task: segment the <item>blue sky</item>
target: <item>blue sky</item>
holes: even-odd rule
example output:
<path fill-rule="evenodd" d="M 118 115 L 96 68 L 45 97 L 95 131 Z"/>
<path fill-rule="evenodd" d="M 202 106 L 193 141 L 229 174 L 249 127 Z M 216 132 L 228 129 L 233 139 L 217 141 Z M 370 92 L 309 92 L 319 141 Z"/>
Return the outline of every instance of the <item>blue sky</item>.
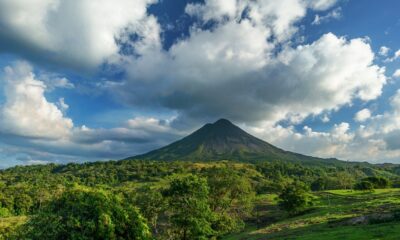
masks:
<path fill-rule="evenodd" d="M 123 158 L 148 151 L 178 139 L 206 123 L 222 117 L 227 118 L 253 134 L 284 149 L 321 157 L 336 157 L 345 160 L 400 163 L 400 147 L 397 143 L 400 136 L 400 96 L 399 90 L 400 68 L 400 18 L 398 1 L 316 0 L 249 1 L 233 0 L 182 1 L 162 0 L 127 0 L 91 2 L 92 1 L 41 0 L 36 3 L 20 0 L 0 3 L 0 168 L 21 164 L 79 162 Z"/>

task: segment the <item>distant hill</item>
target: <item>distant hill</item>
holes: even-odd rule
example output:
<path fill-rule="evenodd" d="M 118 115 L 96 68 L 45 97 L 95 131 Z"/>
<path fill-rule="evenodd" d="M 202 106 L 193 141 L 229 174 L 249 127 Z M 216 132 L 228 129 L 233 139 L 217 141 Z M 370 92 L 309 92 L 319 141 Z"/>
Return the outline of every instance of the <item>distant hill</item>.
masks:
<path fill-rule="evenodd" d="M 203 161 L 230 160 L 246 162 L 265 161 L 282 160 L 280 161 L 300 162 L 306 164 L 336 165 L 346 163 L 335 159 L 325 159 L 308 156 L 283 150 L 272 145 L 262 140 L 251 135 L 224 118 L 212 123 L 208 123 L 188 136 L 159 149 L 154 150 L 144 154 L 131 157 L 126 159 L 157 160 L 171 161 L 175 160 L 188 161 Z"/>

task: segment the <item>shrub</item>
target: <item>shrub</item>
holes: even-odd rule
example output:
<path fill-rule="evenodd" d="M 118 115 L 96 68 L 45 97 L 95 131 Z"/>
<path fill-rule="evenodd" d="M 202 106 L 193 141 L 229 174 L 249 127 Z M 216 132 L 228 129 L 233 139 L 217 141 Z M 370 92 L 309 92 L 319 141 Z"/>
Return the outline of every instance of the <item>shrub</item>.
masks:
<path fill-rule="evenodd" d="M 355 190 L 368 191 L 372 191 L 374 189 L 374 185 L 371 182 L 367 181 L 362 181 L 360 182 L 356 184 L 355 184 L 354 188 Z"/>
<path fill-rule="evenodd" d="M 287 186 L 283 189 L 283 190 L 279 195 L 279 200 L 278 205 L 279 203 L 280 208 L 286 211 L 291 215 L 294 215 L 299 213 L 303 211 L 309 206 L 312 204 L 310 196 L 308 192 L 308 188 L 302 183 L 300 182 L 296 182 L 292 184 Z"/>
<path fill-rule="evenodd" d="M 389 185 L 389 180 L 383 177 L 367 177 L 369 178 L 364 178 L 363 181 L 367 181 L 371 183 L 373 186 L 373 188 L 387 188 Z"/>

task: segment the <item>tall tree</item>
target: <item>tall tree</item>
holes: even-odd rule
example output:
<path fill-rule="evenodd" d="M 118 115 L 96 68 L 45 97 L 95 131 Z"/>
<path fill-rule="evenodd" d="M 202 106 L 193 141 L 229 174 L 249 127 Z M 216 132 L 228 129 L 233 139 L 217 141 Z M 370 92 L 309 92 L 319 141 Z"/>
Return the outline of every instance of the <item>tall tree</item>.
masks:
<path fill-rule="evenodd" d="M 213 232 L 211 226 L 213 216 L 209 206 L 208 198 L 209 192 L 206 179 L 191 174 L 189 175 L 176 177 L 170 182 L 170 186 L 163 193 L 168 200 L 168 204 L 170 212 L 170 218 L 172 225 L 174 239 L 190 240 L 195 239 L 207 239 Z"/>
<path fill-rule="evenodd" d="M 220 168 L 214 168 L 209 170 L 207 175 L 208 183 L 210 190 L 209 199 L 210 197 L 210 206 L 216 217 L 212 227 L 221 234 L 240 230 L 244 225 L 243 219 L 250 215 L 253 205 L 255 193 L 251 184 L 248 178 L 244 176 L 240 176 L 236 171 L 225 167 Z"/>

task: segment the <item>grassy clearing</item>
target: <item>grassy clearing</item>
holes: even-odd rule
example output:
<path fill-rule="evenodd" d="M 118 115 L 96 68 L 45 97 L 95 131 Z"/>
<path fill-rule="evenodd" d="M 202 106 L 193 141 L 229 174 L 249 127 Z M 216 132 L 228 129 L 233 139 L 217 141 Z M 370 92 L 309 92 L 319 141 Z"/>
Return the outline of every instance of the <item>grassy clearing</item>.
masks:
<path fill-rule="evenodd" d="M 272 195 L 264 195 L 259 197 L 257 209 L 258 213 L 254 223 L 250 224 L 242 233 L 228 236 L 224 240 L 288 239 L 301 239 L 299 240 L 323 239 L 399 239 L 400 233 L 400 222 L 395 222 L 376 224 L 350 225 L 347 220 L 357 217 L 377 213 L 382 214 L 400 208 L 400 189 L 379 189 L 372 192 L 368 192 L 345 190 L 338 190 L 315 193 L 315 204 L 311 210 L 303 215 L 294 217 L 289 217 L 276 207 L 276 196 Z"/>

